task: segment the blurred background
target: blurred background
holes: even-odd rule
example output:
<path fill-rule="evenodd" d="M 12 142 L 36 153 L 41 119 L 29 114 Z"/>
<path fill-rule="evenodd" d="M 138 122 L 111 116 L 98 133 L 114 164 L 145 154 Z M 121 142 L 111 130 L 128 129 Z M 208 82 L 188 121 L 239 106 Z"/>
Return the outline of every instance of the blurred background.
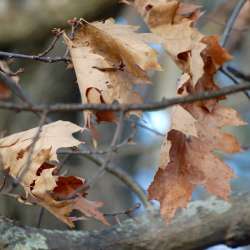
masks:
<path fill-rule="evenodd" d="M 143 21 L 132 8 L 119 4 L 114 0 L 0 0 L 0 50 L 28 54 L 38 54 L 48 47 L 53 38 L 51 28 L 70 28 L 67 24 L 67 20 L 76 17 L 82 17 L 89 21 L 105 19 L 109 17 L 115 18 L 118 23 L 140 25 L 140 33 L 148 31 Z M 122 169 L 132 176 L 146 190 L 152 179 L 158 165 L 160 144 L 170 125 L 168 111 L 147 112 L 136 122 L 137 128 L 134 139 L 136 143 L 122 147 L 117 153 L 113 162 L 114 166 Z M 37 104 L 46 103 L 76 103 L 81 101 L 75 75 L 72 69 L 67 69 L 64 63 L 49 64 L 24 60 L 15 60 L 9 65 L 13 71 L 22 68 L 26 69 L 20 77 L 20 84 L 32 101 Z M 105 205 L 103 211 L 108 212 L 122 211 L 131 207 L 138 201 L 137 197 L 131 193 L 127 187 L 113 176 L 107 173 L 99 179 L 94 188 L 90 190 L 89 199 L 103 201 Z M 250 73 L 249 64 L 250 52 L 249 48 L 250 40 L 249 32 L 250 14 L 250 1 L 244 7 L 236 23 L 228 43 L 227 48 L 234 57 L 230 65 L 246 73 Z M 180 74 L 175 64 L 164 55 L 164 50 L 158 44 L 151 44 L 159 52 L 159 59 L 164 67 L 164 71 L 151 74 L 153 85 L 141 91 L 146 101 L 159 100 L 163 97 L 174 97 L 176 88 L 176 82 Z M 248 149 L 250 142 L 249 126 L 237 128 L 225 128 L 237 136 L 244 147 L 241 153 L 234 155 L 221 155 L 235 171 L 238 177 L 232 181 L 233 192 L 242 192 L 250 190 L 250 155 Z M 203 33 L 220 35 L 223 31 L 225 23 L 238 0 L 199 0 L 195 1 L 183 1 L 203 5 L 204 13 L 197 25 Z M 25 225 L 36 226 L 41 209 L 36 206 L 26 206 L 9 197 L 1 196 L 0 214 L 20 221 Z M 17 113 L 6 111 L 0 111 L 0 131 L 2 136 L 28 129 L 37 126 L 40 120 L 32 113 Z M 97 171 L 96 165 L 84 157 L 72 156 L 64 162 L 64 169 L 68 170 L 70 174 L 91 178 Z M 232 106 L 238 110 L 246 121 L 250 122 L 250 101 L 242 94 L 237 94 L 227 99 L 226 104 Z M 98 128 L 100 136 L 97 147 L 104 149 L 110 145 L 115 126 L 111 124 L 100 124 Z M 46 211 L 42 219 L 41 227 L 49 228 L 66 229 L 64 225 Z M 69 120 L 81 125 L 83 124 L 82 114 L 72 113 L 61 113 L 49 117 L 54 120 Z M 78 222 L 77 228 L 86 230 L 104 227 L 95 221 Z M 65 45 L 61 39 L 50 55 L 63 55 L 65 51 Z M 219 72 L 216 80 L 221 87 L 232 84 L 231 80 Z M 204 199 L 208 195 L 201 187 L 194 194 L 194 199 Z M 123 137 L 127 138 L 131 133 L 131 123 L 136 120 L 132 118 L 126 124 Z M 223 246 L 217 246 L 216 249 L 228 249 Z M 16 97 L 12 96 L 8 101 L 14 101 Z"/>

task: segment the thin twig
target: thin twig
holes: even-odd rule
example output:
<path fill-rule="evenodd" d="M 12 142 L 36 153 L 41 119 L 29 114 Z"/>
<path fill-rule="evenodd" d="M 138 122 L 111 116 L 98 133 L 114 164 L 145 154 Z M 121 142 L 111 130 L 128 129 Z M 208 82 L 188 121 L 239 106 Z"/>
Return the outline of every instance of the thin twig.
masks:
<path fill-rule="evenodd" d="M 70 62 L 70 59 L 63 56 L 64 57 L 55 56 L 57 57 L 48 57 L 36 55 L 29 55 L 14 53 L 0 51 L 0 59 L 22 59 L 38 61 L 48 63 L 64 62 L 66 63 Z"/>
<path fill-rule="evenodd" d="M 68 155 L 68 154 L 73 155 L 104 155 L 108 153 L 108 150 L 97 150 L 93 149 L 81 150 L 77 148 L 78 149 L 72 148 L 74 149 L 59 149 L 57 153 L 57 154 Z"/>
<path fill-rule="evenodd" d="M 202 16 L 203 19 L 207 19 L 207 20 L 212 22 L 220 26 L 225 27 L 225 23 L 223 22 L 219 22 L 221 21 L 217 20 L 212 16 Z M 250 29 L 247 27 L 240 28 L 234 27 L 233 26 L 232 31 L 239 32 L 243 32 L 241 33 L 246 32 Z"/>
<path fill-rule="evenodd" d="M 136 126 L 139 127 L 140 127 L 158 136 L 162 137 L 166 136 L 164 134 L 156 130 L 151 128 L 144 124 L 138 122 L 137 124 L 136 122 Z"/>
<path fill-rule="evenodd" d="M 71 26 L 71 31 L 69 35 L 69 37 L 72 41 L 74 39 L 75 35 L 75 33 L 80 24 L 80 21 L 75 17 L 72 19 L 68 20 L 68 24 L 72 25 Z M 67 47 L 65 52 L 64 57 L 68 57 L 69 55 L 69 48 Z"/>
<path fill-rule="evenodd" d="M 42 220 L 44 216 L 45 209 L 42 207 L 40 207 L 39 210 L 39 214 L 37 223 L 36 227 L 37 225 L 37 228 L 40 228 L 41 226 Z"/>
<path fill-rule="evenodd" d="M 64 32 L 60 29 L 55 28 L 55 29 L 52 30 L 52 32 L 55 36 L 48 48 L 43 51 L 43 52 L 38 54 L 39 57 L 43 57 L 47 55 L 49 52 L 53 50 L 56 44 L 60 38 L 63 33 Z"/>
<path fill-rule="evenodd" d="M 142 188 L 137 182 L 130 177 L 127 173 L 120 169 L 115 168 L 108 164 L 105 170 L 109 173 L 116 177 L 127 186 L 136 194 L 144 206 L 147 207 L 151 206 L 151 204 L 148 200 L 144 190 Z M 91 150 L 87 151 L 78 151 L 67 149 L 60 149 L 57 154 L 65 154 L 69 155 L 76 154 L 82 156 L 96 164 L 99 168 L 103 165 L 103 160 L 99 157 L 88 153 L 92 151 Z M 68 199 L 72 197 L 71 196 L 66 198 Z"/>
<path fill-rule="evenodd" d="M 69 160 L 72 154 L 66 154 L 64 158 L 62 159 L 58 165 L 57 169 L 58 171 L 58 173 L 62 173 L 62 170 L 67 161 Z M 58 152 L 57 153 L 58 155 Z"/>
<path fill-rule="evenodd" d="M 40 135 L 42 131 L 43 126 L 46 122 L 47 118 L 47 113 L 45 110 L 42 116 L 39 124 L 38 129 L 34 137 L 30 146 L 29 147 L 29 154 L 26 162 L 24 166 L 25 167 L 22 167 L 20 172 L 18 174 L 16 180 L 17 183 L 19 183 L 25 175 L 29 169 L 32 162 L 32 159 L 36 144 L 40 137 Z"/>
<path fill-rule="evenodd" d="M 2 68 L 1 67 L 0 65 L 0 71 L 5 74 L 9 76 L 9 77 L 13 77 L 18 76 L 24 72 L 24 68 L 20 68 L 14 72 L 10 70 L 8 72 L 6 71 Z"/>
<path fill-rule="evenodd" d="M 103 215 L 107 217 L 111 216 L 111 217 L 123 215 L 128 215 L 128 216 L 135 212 L 135 210 L 139 209 L 141 206 L 141 204 L 139 203 L 137 203 L 133 205 L 134 206 L 130 208 L 123 211 L 116 212 L 110 213 L 104 213 Z"/>
<path fill-rule="evenodd" d="M 151 207 L 151 203 L 149 202 L 145 193 L 141 186 L 127 174 L 127 173 L 120 169 L 112 167 L 113 166 L 109 165 L 106 167 L 106 171 L 111 174 L 118 178 L 136 194 L 142 203 L 145 207 Z M 96 157 L 89 155 L 85 155 L 84 157 L 88 159 L 100 167 L 103 165 L 103 161 Z"/>
<path fill-rule="evenodd" d="M 250 74 L 246 74 L 242 72 L 237 69 L 230 66 L 227 66 L 227 70 L 236 77 L 245 81 L 250 81 Z"/>
<path fill-rule="evenodd" d="M 115 148 L 120 138 L 122 132 L 123 124 L 124 112 L 122 111 L 121 110 L 119 120 L 112 140 L 111 145 L 105 159 L 102 163 L 102 165 L 98 172 L 88 181 L 88 186 L 92 186 L 98 178 L 100 178 L 106 171 L 106 169 L 112 158 L 114 151 Z M 78 187 L 72 194 L 71 194 L 66 198 L 69 199 L 73 197 L 78 193 L 80 193 L 84 188 L 85 190 L 85 185 Z"/>
<path fill-rule="evenodd" d="M 0 193 L 3 191 L 7 180 L 7 175 L 8 174 L 4 173 L 3 181 L 0 188 Z"/>
<path fill-rule="evenodd" d="M 15 82 L 11 77 L 10 75 L 1 71 L 0 72 L 0 81 L 4 83 L 12 92 L 12 93 L 18 97 L 25 103 L 32 108 L 34 105 L 30 99 L 26 94 L 20 85 Z M 41 112 L 33 111 L 32 112 L 39 117 L 41 117 Z M 49 122 L 51 120 L 48 118 L 47 122 Z"/>
<path fill-rule="evenodd" d="M 86 149 L 82 150 L 78 148 L 74 148 L 70 149 L 59 149 L 57 153 L 57 154 L 68 155 L 66 154 L 75 155 L 104 155 L 108 153 L 109 151 L 109 149 L 98 150 L 96 149 Z M 113 151 L 116 152 L 126 144 L 123 142 L 117 145 L 113 148 Z"/>
<path fill-rule="evenodd" d="M 222 35 L 221 42 L 221 46 L 224 47 L 225 47 L 227 43 L 229 38 L 235 22 L 240 13 L 240 12 L 247 0 L 238 0 L 238 2 L 229 18 L 226 24 L 224 31 Z"/>
<path fill-rule="evenodd" d="M 118 112 L 122 110 L 125 112 L 132 111 L 153 111 L 165 109 L 176 105 L 189 103 L 193 103 L 197 101 L 213 99 L 218 97 L 230 95 L 248 90 L 250 90 L 250 84 L 246 83 L 239 83 L 241 84 L 228 86 L 215 91 L 204 91 L 193 95 L 189 95 L 182 97 L 177 97 L 168 99 L 164 99 L 161 101 L 151 103 L 135 104 L 121 104 L 117 103 L 107 104 L 93 104 L 89 103 L 81 104 L 69 104 L 39 105 L 33 105 L 32 107 L 26 104 L 16 104 L 16 103 L 0 101 L 0 109 L 5 109 L 15 111 L 41 112 L 47 111 L 49 113 L 57 112 L 88 111 L 113 111 Z"/>
<path fill-rule="evenodd" d="M 241 82 L 237 80 L 227 69 L 222 67 L 221 69 L 220 67 L 220 72 L 221 72 L 231 80 L 232 80 L 233 83 L 237 85 L 241 84 L 239 83 Z M 248 92 L 247 91 L 243 91 L 244 95 L 249 99 L 250 99 L 250 96 Z"/>
<path fill-rule="evenodd" d="M 112 158 L 114 153 L 114 149 L 119 142 L 123 130 L 123 126 L 124 112 L 122 111 L 121 110 L 119 120 L 112 140 L 111 145 L 104 161 L 101 167 L 97 173 L 93 176 L 91 180 L 88 181 L 88 185 L 90 186 L 94 184 L 97 180 L 99 178 L 106 172 L 106 168 L 110 162 Z"/>

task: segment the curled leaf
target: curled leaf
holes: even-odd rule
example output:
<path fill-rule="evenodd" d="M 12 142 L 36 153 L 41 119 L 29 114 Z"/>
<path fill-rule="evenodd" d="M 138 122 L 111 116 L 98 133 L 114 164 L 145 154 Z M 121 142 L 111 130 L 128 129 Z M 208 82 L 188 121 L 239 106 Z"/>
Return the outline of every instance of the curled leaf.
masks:
<path fill-rule="evenodd" d="M 37 203 L 47 209 L 59 219 L 71 227 L 74 227 L 70 213 L 74 210 L 79 210 L 84 216 L 93 217 L 107 224 L 107 222 L 101 213 L 97 210 L 101 205 L 101 203 L 90 202 L 86 200 L 87 191 L 88 187 L 85 180 L 81 178 L 73 176 L 58 176 L 58 166 L 57 150 L 60 148 L 78 146 L 81 142 L 74 138 L 72 134 L 82 129 L 73 123 L 63 121 L 59 121 L 43 126 L 39 138 L 35 144 L 30 165 L 26 166 L 27 160 L 29 156 L 32 143 L 37 132 L 38 128 L 31 129 L 26 131 L 14 134 L 0 139 L 0 153 L 2 164 L 2 169 L 6 170 L 13 178 L 18 179 L 21 175 L 20 184 L 24 189 L 26 193 L 26 202 Z M 77 191 L 78 189 L 84 191 Z"/>
<path fill-rule="evenodd" d="M 67 45 L 70 51 L 80 90 L 83 103 L 111 103 L 116 100 L 121 103 L 141 103 L 142 99 L 138 93 L 133 90 L 133 83 L 148 83 L 149 79 L 147 75 L 147 70 L 159 70 L 160 66 L 157 62 L 157 55 L 155 51 L 147 45 L 147 41 L 152 40 L 152 36 L 136 33 L 137 27 L 126 25 L 115 24 L 112 20 L 90 23 L 83 21 L 81 26 L 77 31 L 72 41 L 68 36 L 64 36 Z M 116 116 L 111 112 L 96 112 L 98 121 L 114 121 Z M 87 127 L 91 127 L 90 117 L 91 113 L 86 111 L 85 116 L 85 122 Z"/>

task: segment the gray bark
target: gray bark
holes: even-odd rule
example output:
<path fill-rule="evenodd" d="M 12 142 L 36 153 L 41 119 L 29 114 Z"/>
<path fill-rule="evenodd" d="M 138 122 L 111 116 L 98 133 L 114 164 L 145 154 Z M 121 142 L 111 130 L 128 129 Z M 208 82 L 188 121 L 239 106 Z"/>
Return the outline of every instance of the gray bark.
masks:
<path fill-rule="evenodd" d="M 250 243 L 250 193 L 246 194 L 239 194 L 233 198 L 228 202 L 223 201 L 213 197 L 203 201 L 195 201 L 190 203 L 187 209 L 185 209 L 174 219 L 172 223 L 167 225 L 160 218 L 157 210 L 145 212 L 141 217 L 125 220 L 122 224 L 111 227 L 104 230 L 87 232 L 81 231 L 66 231 L 39 229 L 28 227 L 23 227 L 14 222 L 2 217 L 0 220 L 0 243 L 1 249 L 57 249 L 64 250 L 75 249 L 88 250 L 93 249 L 112 250 L 116 249 L 123 250 L 151 250 L 155 249 L 160 250 L 165 250 L 204 249 L 207 247 L 218 244 L 225 244 L 232 247 L 246 245 Z"/>

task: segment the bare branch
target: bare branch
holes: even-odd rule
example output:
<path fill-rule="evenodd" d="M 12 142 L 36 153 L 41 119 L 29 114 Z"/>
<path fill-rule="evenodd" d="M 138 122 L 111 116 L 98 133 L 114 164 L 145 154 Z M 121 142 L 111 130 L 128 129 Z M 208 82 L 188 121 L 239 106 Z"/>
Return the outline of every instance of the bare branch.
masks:
<path fill-rule="evenodd" d="M 151 128 L 144 124 L 140 123 L 136 123 L 136 126 L 139 127 L 140 127 L 158 136 L 163 137 L 166 135 L 156 130 Z"/>
<path fill-rule="evenodd" d="M 110 216 L 115 217 L 121 215 L 126 215 L 130 216 L 135 210 L 139 209 L 141 205 L 139 204 L 141 203 L 137 203 L 132 207 L 123 211 L 116 212 L 110 213 L 105 213 L 104 216 Z"/>
<path fill-rule="evenodd" d="M 20 85 L 19 85 L 7 74 L 0 71 L 0 81 L 4 83 L 12 92 L 12 93 L 18 97 L 28 106 L 32 108 L 34 105 L 30 99 L 26 94 L 23 89 L 22 89 Z M 42 116 L 41 112 L 35 111 L 31 111 L 37 115 L 38 117 L 42 117 Z M 50 120 L 48 117 L 47 122 L 51 121 Z M 46 110 L 45 108 L 44 112 L 42 112 L 43 114 Z"/>
<path fill-rule="evenodd" d="M 226 24 L 221 40 L 221 46 L 224 47 L 225 47 L 227 43 L 229 38 L 235 22 L 240 13 L 240 12 L 247 0 L 238 0 L 238 2 L 233 11 Z"/>
<path fill-rule="evenodd" d="M 49 52 L 53 50 L 56 44 L 60 38 L 63 32 L 61 29 L 58 29 L 56 28 L 52 30 L 52 32 L 55 36 L 48 48 L 37 56 L 42 57 L 43 57 L 47 55 Z"/>
<path fill-rule="evenodd" d="M 124 221 L 119 225 L 100 231 L 89 232 L 83 231 L 65 231 L 42 229 L 21 226 L 17 223 L 5 218 L 0 217 L 0 244 L 3 248 L 14 249 L 18 243 L 19 248 L 26 249 L 27 245 L 31 249 L 35 249 L 39 246 L 44 249 L 55 249 L 94 250 L 98 249 L 107 250 L 112 250 L 116 249 L 123 250 L 156 250 L 193 250 L 204 249 L 217 244 L 225 244 L 231 247 L 243 246 L 250 243 L 250 193 L 242 195 L 238 194 L 232 198 L 229 203 L 213 197 L 203 201 L 195 201 L 190 203 L 188 207 L 181 212 L 172 223 L 168 225 L 161 220 L 156 210 L 150 212 L 146 212 L 141 216 L 134 219 L 128 219 Z"/>
<path fill-rule="evenodd" d="M 223 67 L 221 69 L 220 67 L 220 72 L 222 73 L 235 84 L 238 85 L 240 84 L 240 80 L 239 82 L 238 79 L 235 78 L 231 73 L 231 71 L 230 73 L 227 66 L 227 68 Z M 250 100 L 250 96 L 248 92 L 246 91 L 243 92 L 246 97 Z"/>
<path fill-rule="evenodd" d="M 89 185 L 93 185 L 96 181 L 99 178 L 105 173 L 106 169 L 112 158 L 113 157 L 114 149 L 119 142 L 123 129 L 123 126 L 124 112 L 122 111 L 121 110 L 119 119 L 112 141 L 109 150 L 103 163 L 100 169 L 99 170 L 92 178 L 88 183 Z"/>
<path fill-rule="evenodd" d="M 141 186 L 126 173 L 122 170 L 117 168 L 111 167 L 113 166 L 108 165 L 105 170 L 109 173 L 113 175 L 119 179 L 135 193 L 141 201 L 145 207 L 149 207 L 151 205 L 147 198 L 147 197 L 144 191 Z M 100 167 L 103 165 L 103 161 L 100 159 L 87 154 L 85 157 L 96 164 L 96 165 Z"/>
<path fill-rule="evenodd" d="M 10 102 L 6 102 L 0 101 L 0 109 L 6 109 L 14 111 L 42 112 L 46 110 L 50 113 L 57 112 L 88 111 L 86 110 L 93 111 L 119 111 L 123 110 L 124 112 L 133 111 L 154 111 L 168 108 L 179 104 L 192 103 L 197 101 L 213 99 L 218 97 L 230 95 L 248 90 L 250 90 L 250 84 L 246 83 L 242 83 L 238 85 L 233 85 L 226 87 L 221 88 L 220 90 L 214 91 L 206 91 L 198 93 L 193 95 L 189 95 L 182 97 L 177 97 L 169 99 L 163 99 L 162 101 L 150 103 L 138 104 L 121 104 L 117 103 L 109 104 L 65 104 L 43 105 L 33 105 L 32 107 L 26 104 L 17 104 Z"/>
<path fill-rule="evenodd" d="M 230 66 L 229 67 L 228 65 L 227 70 L 231 73 L 236 77 L 241 79 L 245 81 L 250 81 L 250 74 L 246 74 L 238 70 L 237 69 Z"/>
<path fill-rule="evenodd" d="M 56 57 L 52 57 L 36 55 L 29 55 L 14 53 L 0 51 L 0 59 L 23 59 L 37 61 L 48 63 L 52 63 L 63 62 L 67 63 L 70 62 L 70 59 L 63 56 L 62 57 L 58 56 Z"/>
<path fill-rule="evenodd" d="M 21 169 L 21 170 L 17 175 L 17 177 L 16 182 L 19 183 L 25 175 L 29 169 L 32 162 L 32 159 L 36 144 L 40 137 L 40 135 L 42 131 L 43 126 L 46 122 L 47 118 L 47 112 L 45 111 L 42 115 L 40 121 L 37 131 L 33 139 L 32 138 L 32 142 L 29 147 L 29 154 L 27 160 L 24 165 Z"/>

